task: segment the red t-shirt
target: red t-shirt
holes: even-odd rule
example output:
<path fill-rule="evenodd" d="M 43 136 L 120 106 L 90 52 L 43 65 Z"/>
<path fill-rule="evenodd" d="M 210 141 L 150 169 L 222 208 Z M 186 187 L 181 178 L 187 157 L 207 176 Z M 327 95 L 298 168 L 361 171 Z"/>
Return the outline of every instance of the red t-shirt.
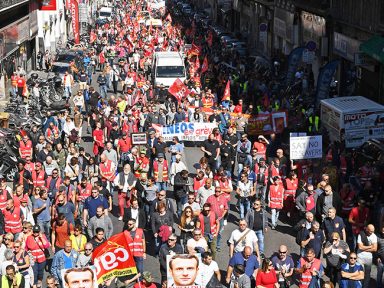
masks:
<path fill-rule="evenodd" d="M 275 270 L 273 269 L 272 269 L 268 272 L 264 272 L 260 271 L 257 273 L 256 282 L 256 286 L 260 285 L 267 288 L 273 288 L 275 287 L 275 283 L 277 283 L 277 279 Z"/>
<path fill-rule="evenodd" d="M 118 144 L 119 148 L 120 146 L 120 151 L 121 153 L 125 153 L 129 151 L 130 150 L 132 145 L 131 144 L 131 140 L 128 136 L 125 140 L 123 139 L 119 139 Z"/>
<path fill-rule="evenodd" d="M 53 225 L 53 231 L 55 231 L 55 234 L 56 236 L 54 245 L 57 247 L 62 248 L 64 248 L 66 239 L 67 240 L 71 240 L 69 238 L 68 231 L 73 233 L 74 229 L 73 225 L 71 223 L 65 222 L 64 223 L 64 224 L 60 226 L 55 223 Z M 68 230 L 68 226 L 69 224 L 69 228 Z"/>

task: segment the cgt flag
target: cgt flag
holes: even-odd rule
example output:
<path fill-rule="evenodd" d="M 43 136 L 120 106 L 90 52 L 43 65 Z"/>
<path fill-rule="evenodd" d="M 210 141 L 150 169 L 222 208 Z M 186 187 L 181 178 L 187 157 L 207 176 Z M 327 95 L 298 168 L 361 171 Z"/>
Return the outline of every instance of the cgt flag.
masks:
<path fill-rule="evenodd" d="M 94 250 L 92 257 L 96 271 L 97 280 L 99 284 L 111 280 L 111 278 L 134 274 L 137 274 L 137 270 L 133 256 L 130 249 L 128 245 L 126 231 L 113 236 L 101 245 Z"/>
<path fill-rule="evenodd" d="M 230 101 L 230 80 L 228 80 L 225 88 L 224 93 L 222 100 L 223 101 Z"/>
<path fill-rule="evenodd" d="M 179 102 L 181 102 L 182 99 L 191 93 L 190 91 L 184 83 L 183 83 L 179 78 L 175 80 L 173 84 L 169 87 L 168 92 L 174 96 L 178 101 Z"/>

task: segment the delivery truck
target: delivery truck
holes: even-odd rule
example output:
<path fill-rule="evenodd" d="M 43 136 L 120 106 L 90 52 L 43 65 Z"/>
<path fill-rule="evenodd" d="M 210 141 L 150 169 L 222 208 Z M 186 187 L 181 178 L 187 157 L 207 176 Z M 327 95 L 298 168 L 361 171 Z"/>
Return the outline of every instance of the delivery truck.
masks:
<path fill-rule="evenodd" d="M 349 96 L 347 97 L 340 97 L 322 100 L 321 103 L 321 119 L 322 127 L 326 128 L 329 133 L 330 140 L 344 142 L 346 148 L 354 148 L 360 146 L 369 139 L 384 138 L 384 106 L 362 96 Z"/>

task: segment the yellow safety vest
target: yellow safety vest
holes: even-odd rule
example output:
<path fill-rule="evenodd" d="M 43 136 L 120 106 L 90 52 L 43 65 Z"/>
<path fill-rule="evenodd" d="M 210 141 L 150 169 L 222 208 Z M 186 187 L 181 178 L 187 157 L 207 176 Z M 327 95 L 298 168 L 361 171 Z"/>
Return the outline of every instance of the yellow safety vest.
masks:
<path fill-rule="evenodd" d="M 317 116 L 315 116 L 314 122 L 315 126 L 315 130 L 316 128 L 315 132 L 319 131 L 319 117 Z M 313 116 L 310 116 L 309 119 L 310 124 L 309 131 L 310 132 L 312 132 L 313 122 Z"/>
<path fill-rule="evenodd" d="M 2 282 L 2 288 L 13 288 L 12 285 L 12 281 L 10 286 L 9 283 L 7 276 L 3 275 L 1 280 Z M 22 277 L 21 273 L 17 273 L 15 274 L 17 285 L 20 286 L 22 278 Z"/>

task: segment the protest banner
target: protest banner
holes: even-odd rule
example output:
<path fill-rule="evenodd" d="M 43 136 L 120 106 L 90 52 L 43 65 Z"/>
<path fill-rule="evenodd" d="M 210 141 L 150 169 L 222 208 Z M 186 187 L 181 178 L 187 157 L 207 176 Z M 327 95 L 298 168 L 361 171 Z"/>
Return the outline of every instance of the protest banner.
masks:
<path fill-rule="evenodd" d="M 61 271 L 62 287 L 67 288 L 76 288 L 81 287 L 94 288 L 98 288 L 98 285 L 96 275 L 96 271 L 94 266 L 88 266 L 90 267 L 63 269 Z"/>
<path fill-rule="evenodd" d="M 288 121 L 287 120 L 287 113 L 284 111 L 280 112 L 274 112 L 266 114 L 259 114 L 255 116 L 251 116 L 248 120 L 247 133 L 253 136 L 263 135 L 275 133 L 282 133 L 287 126 Z"/>
<path fill-rule="evenodd" d="M 105 242 L 95 249 L 92 255 L 96 271 L 97 282 L 100 284 L 109 280 L 114 277 L 117 277 L 135 274 L 137 273 L 137 270 L 134 259 L 128 245 L 126 233 L 130 233 L 126 231 L 115 235 L 110 238 Z"/>
<path fill-rule="evenodd" d="M 164 138 L 164 141 L 170 141 L 176 136 L 182 141 L 203 141 L 208 139 L 209 134 L 211 134 L 213 129 L 218 127 L 216 123 L 201 123 L 185 122 L 177 123 L 173 125 L 167 126 L 163 126 L 155 124 L 152 124 L 152 126 L 156 131 L 160 135 Z"/>
<path fill-rule="evenodd" d="M 322 135 L 317 135 L 315 136 L 290 137 L 290 159 L 295 160 L 303 159 L 307 159 L 322 158 Z"/>

